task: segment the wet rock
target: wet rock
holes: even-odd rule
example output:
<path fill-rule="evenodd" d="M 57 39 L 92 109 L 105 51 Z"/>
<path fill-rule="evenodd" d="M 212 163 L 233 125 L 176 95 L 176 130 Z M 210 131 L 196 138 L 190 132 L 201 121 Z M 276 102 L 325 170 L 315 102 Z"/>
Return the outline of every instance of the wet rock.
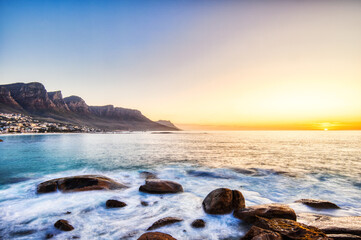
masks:
<path fill-rule="evenodd" d="M 139 240 L 176 240 L 176 239 L 172 237 L 173 236 L 164 233 L 158 232 L 149 232 L 141 235 L 138 239 Z"/>
<path fill-rule="evenodd" d="M 303 214 L 298 214 L 298 218 L 299 222 L 318 228 L 327 234 L 351 234 L 361 236 L 361 216 L 334 217 L 330 216 L 317 214 L 307 213 L 301 213 Z"/>
<path fill-rule="evenodd" d="M 141 205 L 144 206 L 148 206 L 149 204 L 149 203 L 145 201 L 141 201 Z"/>
<path fill-rule="evenodd" d="M 149 193 L 157 194 L 170 193 L 174 193 L 183 192 L 183 188 L 181 184 L 172 181 L 168 181 L 156 179 L 146 179 L 144 185 L 140 186 L 139 191 Z"/>
<path fill-rule="evenodd" d="M 252 228 L 247 232 L 245 236 L 240 239 L 242 240 L 282 240 L 282 236 L 279 233 L 268 230 L 254 226 L 252 226 Z"/>
<path fill-rule="evenodd" d="M 49 233 L 48 234 L 47 233 L 45 237 L 46 239 L 50 239 L 55 236 L 53 235 L 55 234 Z"/>
<path fill-rule="evenodd" d="M 0 138 L 0 142 L 3 142 L 2 138 L 1 140 Z"/>
<path fill-rule="evenodd" d="M 354 235 L 350 234 L 327 234 L 328 237 L 333 239 L 334 240 L 361 240 L 361 236 Z"/>
<path fill-rule="evenodd" d="M 233 215 L 237 218 L 242 220 L 248 223 L 253 223 L 258 220 L 257 216 L 269 219 L 274 218 L 281 218 L 285 219 L 296 220 L 296 214 L 294 210 L 287 205 L 274 203 L 272 204 L 256 205 L 234 211 Z"/>
<path fill-rule="evenodd" d="M 106 207 L 109 208 L 121 208 L 127 206 L 127 204 L 123 202 L 117 200 L 109 199 L 111 200 L 107 200 L 106 203 Z"/>
<path fill-rule="evenodd" d="M 202 204 L 203 208 L 206 213 L 213 214 L 226 214 L 230 213 L 234 210 L 240 209 L 245 207 L 245 201 L 243 196 L 242 193 L 236 190 L 231 190 L 227 188 L 220 188 L 214 190 L 207 195 Z"/>
<path fill-rule="evenodd" d="M 323 200 L 307 199 L 301 199 L 294 202 L 299 203 L 301 203 L 314 208 L 323 209 L 339 209 L 340 207 L 333 203 L 328 201 Z"/>
<path fill-rule="evenodd" d="M 80 191 L 101 190 L 111 190 L 115 189 L 126 188 L 126 186 L 111 179 L 103 176 L 97 175 L 82 175 L 80 176 L 75 176 L 62 178 L 54 179 L 41 183 L 37 187 L 37 193 L 45 193 L 54 192 L 58 190 L 62 192 L 76 192 Z"/>
<path fill-rule="evenodd" d="M 159 220 L 152 224 L 152 226 L 151 226 L 146 230 L 150 231 L 148 230 L 153 230 L 159 228 L 163 226 L 172 224 L 178 222 L 183 221 L 183 219 L 175 217 L 166 217 L 164 218 L 163 218 Z"/>
<path fill-rule="evenodd" d="M 202 219 L 197 219 L 193 221 L 191 225 L 192 227 L 197 228 L 204 228 L 206 224 L 204 220 Z"/>
<path fill-rule="evenodd" d="M 64 214 L 68 214 L 67 215 L 72 213 L 69 211 L 68 211 Z"/>
<path fill-rule="evenodd" d="M 69 222 L 66 220 L 61 219 L 57 221 L 54 225 L 54 227 L 60 230 L 65 231 L 70 231 L 74 230 L 74 228 L 71 224 L 70 226 Z"/>
<path fill-rule="evenodd" d="M 157 175 L 154 173 L 146 171 L 142 171 L 141 173 L 140 171 L 140 176 L 145 179 L 158 179 Z"/>
<path fill-rule="evenodd" d="M 257 222 L 255 222 L 255 226 L 275 232 L 276 232 L 282 235 L 283 239 L 304 240 L 328 240 L 329 238 L 320 229 L 297 222 L 293 220 L 288 219 L 274 218 L 270 219 L 264 218 L 259 217 Z"/>

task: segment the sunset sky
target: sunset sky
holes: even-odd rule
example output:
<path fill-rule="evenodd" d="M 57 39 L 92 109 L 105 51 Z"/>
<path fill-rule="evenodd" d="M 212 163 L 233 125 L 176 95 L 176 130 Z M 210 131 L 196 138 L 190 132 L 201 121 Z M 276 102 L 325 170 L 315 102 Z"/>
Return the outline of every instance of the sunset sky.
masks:
<path fill-rule="evenodd" d="M 167 119 L 186 129 L 330 129 L 361 129 L 361 1 L 310 1 L 227 1 L 198 0 L 190 1 L 112 1 L 108 0 L 94 1 L 36 1 L 0 0 L 0 84 L 37 81 L 43 83 L 48 91 L 62 90 L 64 96 L 79 95 L 90 105 L 112 105 L 138 109 L 152 120 Z"/>

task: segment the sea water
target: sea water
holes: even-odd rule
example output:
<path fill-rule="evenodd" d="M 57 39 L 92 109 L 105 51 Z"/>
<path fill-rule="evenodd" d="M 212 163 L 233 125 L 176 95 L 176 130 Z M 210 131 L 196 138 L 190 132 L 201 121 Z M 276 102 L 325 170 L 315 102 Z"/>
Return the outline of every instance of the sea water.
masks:
<path fill-rule="evenodd" d="M 275 202 L 288 204 L 298 212 L 314 212 L 339 216 L 361 215 L 361 131 L 261 131 L 213 132 L 192 132 L 182 131 L 171 134 L 156 134 L 149 132 L 138 132 L 115 134 L 55 134 L 33 135 L 0 135 L 4 142 L 0 143 L 0 239 L 45 239 L 47 234 L 54 234 L 53 239 L 71 239 L 75 237 L 82 239 L 137 239 L 153 223 L 163 217 L 181 217 L 184 221 L 160 228 L 156 231 L 167 233 L 178 239 L 239 239 L 249 227 L 231 215 L 209 215 L 202 210 L 202 201 L 209 192 L 217 188 L 224 187 L 241 190 L 248 206 Z M 130 187 L 126 189 L 111 191 L 94 191 L 71 193 L 62 193 L 36 194 L 36 185 L 50 179 L 83 174 L 103 174 Z M 157 174 L 159 178 L 179 182 L 183 187 L 185 192 L 176 194 L 150 194 L 138 192 L 139 187 L 145 180 L 139 175 L 143 171 L 149 171 Z M 318 211 L 293 201 L 303 198 L 324 199 L 340 205 L 340 210 Z M 70 232 L 61 232 L 52 226 L 58 219 L 66 219 L 76 228 Z M 126 207 L 118 209 L 106 209 L 105 202 L 109 199 L 117 199 L 127 203 Z M 199 218 L 206 220 L 206 227 L 202 229 L 191 228 L 192 221 Z M 149 202 L 149 206 L 142 206 L 141 201 Z"/>

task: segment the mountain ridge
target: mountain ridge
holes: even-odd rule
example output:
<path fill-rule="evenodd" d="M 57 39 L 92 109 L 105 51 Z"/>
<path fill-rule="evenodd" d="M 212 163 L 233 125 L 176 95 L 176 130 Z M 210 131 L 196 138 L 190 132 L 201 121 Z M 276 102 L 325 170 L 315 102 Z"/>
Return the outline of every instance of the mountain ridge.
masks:
<path fill-rule="evenodd" d="M 112 105 L 98 106 L 89 106 L 80 96 L 71 96 L 63 98 L 61 91 L 54 91 L 48 92 L 43 84 L 37 82 L 23 83 L 19 82 L 10 84 L 0 85 L 0 112 L 9 113 L 18 113 L 31 116 L 43 120 L 77 124 L 102 129 L 106 131 L 127 130 L 138 131 L 175 131 L 180 129 L 175 127 L 167 126 L 160 124 L 149 119 L 138 110 L 118 107 Z"/>

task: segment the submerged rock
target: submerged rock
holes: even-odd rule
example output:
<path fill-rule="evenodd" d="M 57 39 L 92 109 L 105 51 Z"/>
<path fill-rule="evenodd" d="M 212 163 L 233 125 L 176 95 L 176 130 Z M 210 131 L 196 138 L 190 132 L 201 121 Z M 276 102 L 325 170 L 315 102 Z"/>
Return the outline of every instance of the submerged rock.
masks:
<path fill-rule="evenodd" d="M 293 220 L 287 219 L 275 218 L 271 219 L 263 218 L 259 217 L 257 222 L 254 224 L 258 227 L 279 233 L 284 239 L 305 240 L 328 240 L 329 238 L 320 229 L 297 222 Z"/>
<path fill-rule="evenodd" d="M 220 188 L 214 190 L 207 195 L 202 204 L 203 208 L 206 213 L 213 214 L 226 214 L 230 213 L 234 210 L 236 210 L 241 209 L 245 207 L 245 200 L 241 192 L 240 192 L 236 190 L 231 190 L 227 188 Z"/>
<path fill-rule="evenodd" d="M 70 226 L 69 222 L 66 220 L 61 219 L 57 221 L 54 225 L 54 227 L 60 230 L 65 231 L 70 231 L 74 230 L 74 228 L 71 224 Z"/>
<path fill-rule="evenodd" d="M 143 192 L 156 194 L 169 193 L 174 193 L 183 192 L 183 188 L 181 184 L 171 181 L 162 180 L 156 179 L 147 179 L 145 182 L 145 184 L 140 186 L 139 191 Z"/>
<path fill-rule="evenodd" d="M 268 230 L 254 226 L 252 226 L 252 228 L 247 232 L 245 236 L 240 239 L 242 240 L 282 240 L 282 236 L 279 233 Z"/>
<path fill-rule="evenodd" d="M 204 228 L 206 224 L 204 220 L 202 219 L 197 219 L 193 221 L 191 225 L 192 227 L 197 228 Z"/>
<path fill-rule="evenodd" d="M 141 235 L 138 239 L 139 240 L 177 240 L 171 236 L 171 235 L 159 232 L 149 232 Z"/>
<path fill-rule="evenodd" d="M 299 222 L 318 228 L 327 234 L 350 234 L 357 235 L 361 236 L 361 216 L 334 217 L 330 216 L 317 214 L 307 213 L 302 213 L 298 215 Z"/>
<path fill-rule="evenodd" d="M 61 178 L 54 179 L 41 183 L 37 187 L 37 193 L 45 193 L 54 192 L 58 190 L 62 192 L 76 192 L 80 191 L 101 190 L 111 190 L 115 189 L 126 188 L 126 186 L 111 179 L 103 176 L 97 175 L 79 175 L 81 176 L 76 176 Z"/>
<path fill-rule="evenodd" d="M 287 205 L 274 203 L 272 204 L 268 204 L 258 205 L 252 206 L 234 211 L 233 215 L 237 218 L 242 220 L 248 223 L 253 223 L 258 220 L 258 217 L 267 218 L 267 219 L 278 218 L 294 220 L 296 220 L 296 214 L 294 210 Z"/>
<path fill-rule="evenodd" d="M 106 203 L 106 207 L 109 208 L 121 208 L 127 206 L 127 204 L 123 202 L 117 200 L 109 199 L 111 200 L 107 200 Z"/>
<path fill-rule="evenodd" d="M 174 223 L 183 221 L 183 219 L 175 217 L 166 217 L 164 218 L 163 218 L 159 220 L 152 224 L 152 226 L 151 226 L 146 230 L 150 231 L 148 230 L 153 230 L 161 227 L 167 225 L 169 225 Z"/>
<path fill-rule="evenodd" d="M 140 176 L 145 179 L 158 179 L 157 175 L 154 173 L 146 171 L 142 171 L 141 173 L 140 171 Z"/>
<path fill-rule="evenodd" d="M 2 138 L 1 140 L 0 138 L 0 142 L 3 142 Z"/>
<path fill-rule="evenodd" d="M 145 201 L 141 201 L 141 205 L 144 206 L 149 206 L 149 203 Z"/>
<path fill-rule="evenodd" d="M 328 201 L 323 200 L 309 199 L 301 199 L 294 202 L 299 203 L 301 203 L 314 208 L 323 209 L 339 209 L 340 207 L 333 203 Z"/>

